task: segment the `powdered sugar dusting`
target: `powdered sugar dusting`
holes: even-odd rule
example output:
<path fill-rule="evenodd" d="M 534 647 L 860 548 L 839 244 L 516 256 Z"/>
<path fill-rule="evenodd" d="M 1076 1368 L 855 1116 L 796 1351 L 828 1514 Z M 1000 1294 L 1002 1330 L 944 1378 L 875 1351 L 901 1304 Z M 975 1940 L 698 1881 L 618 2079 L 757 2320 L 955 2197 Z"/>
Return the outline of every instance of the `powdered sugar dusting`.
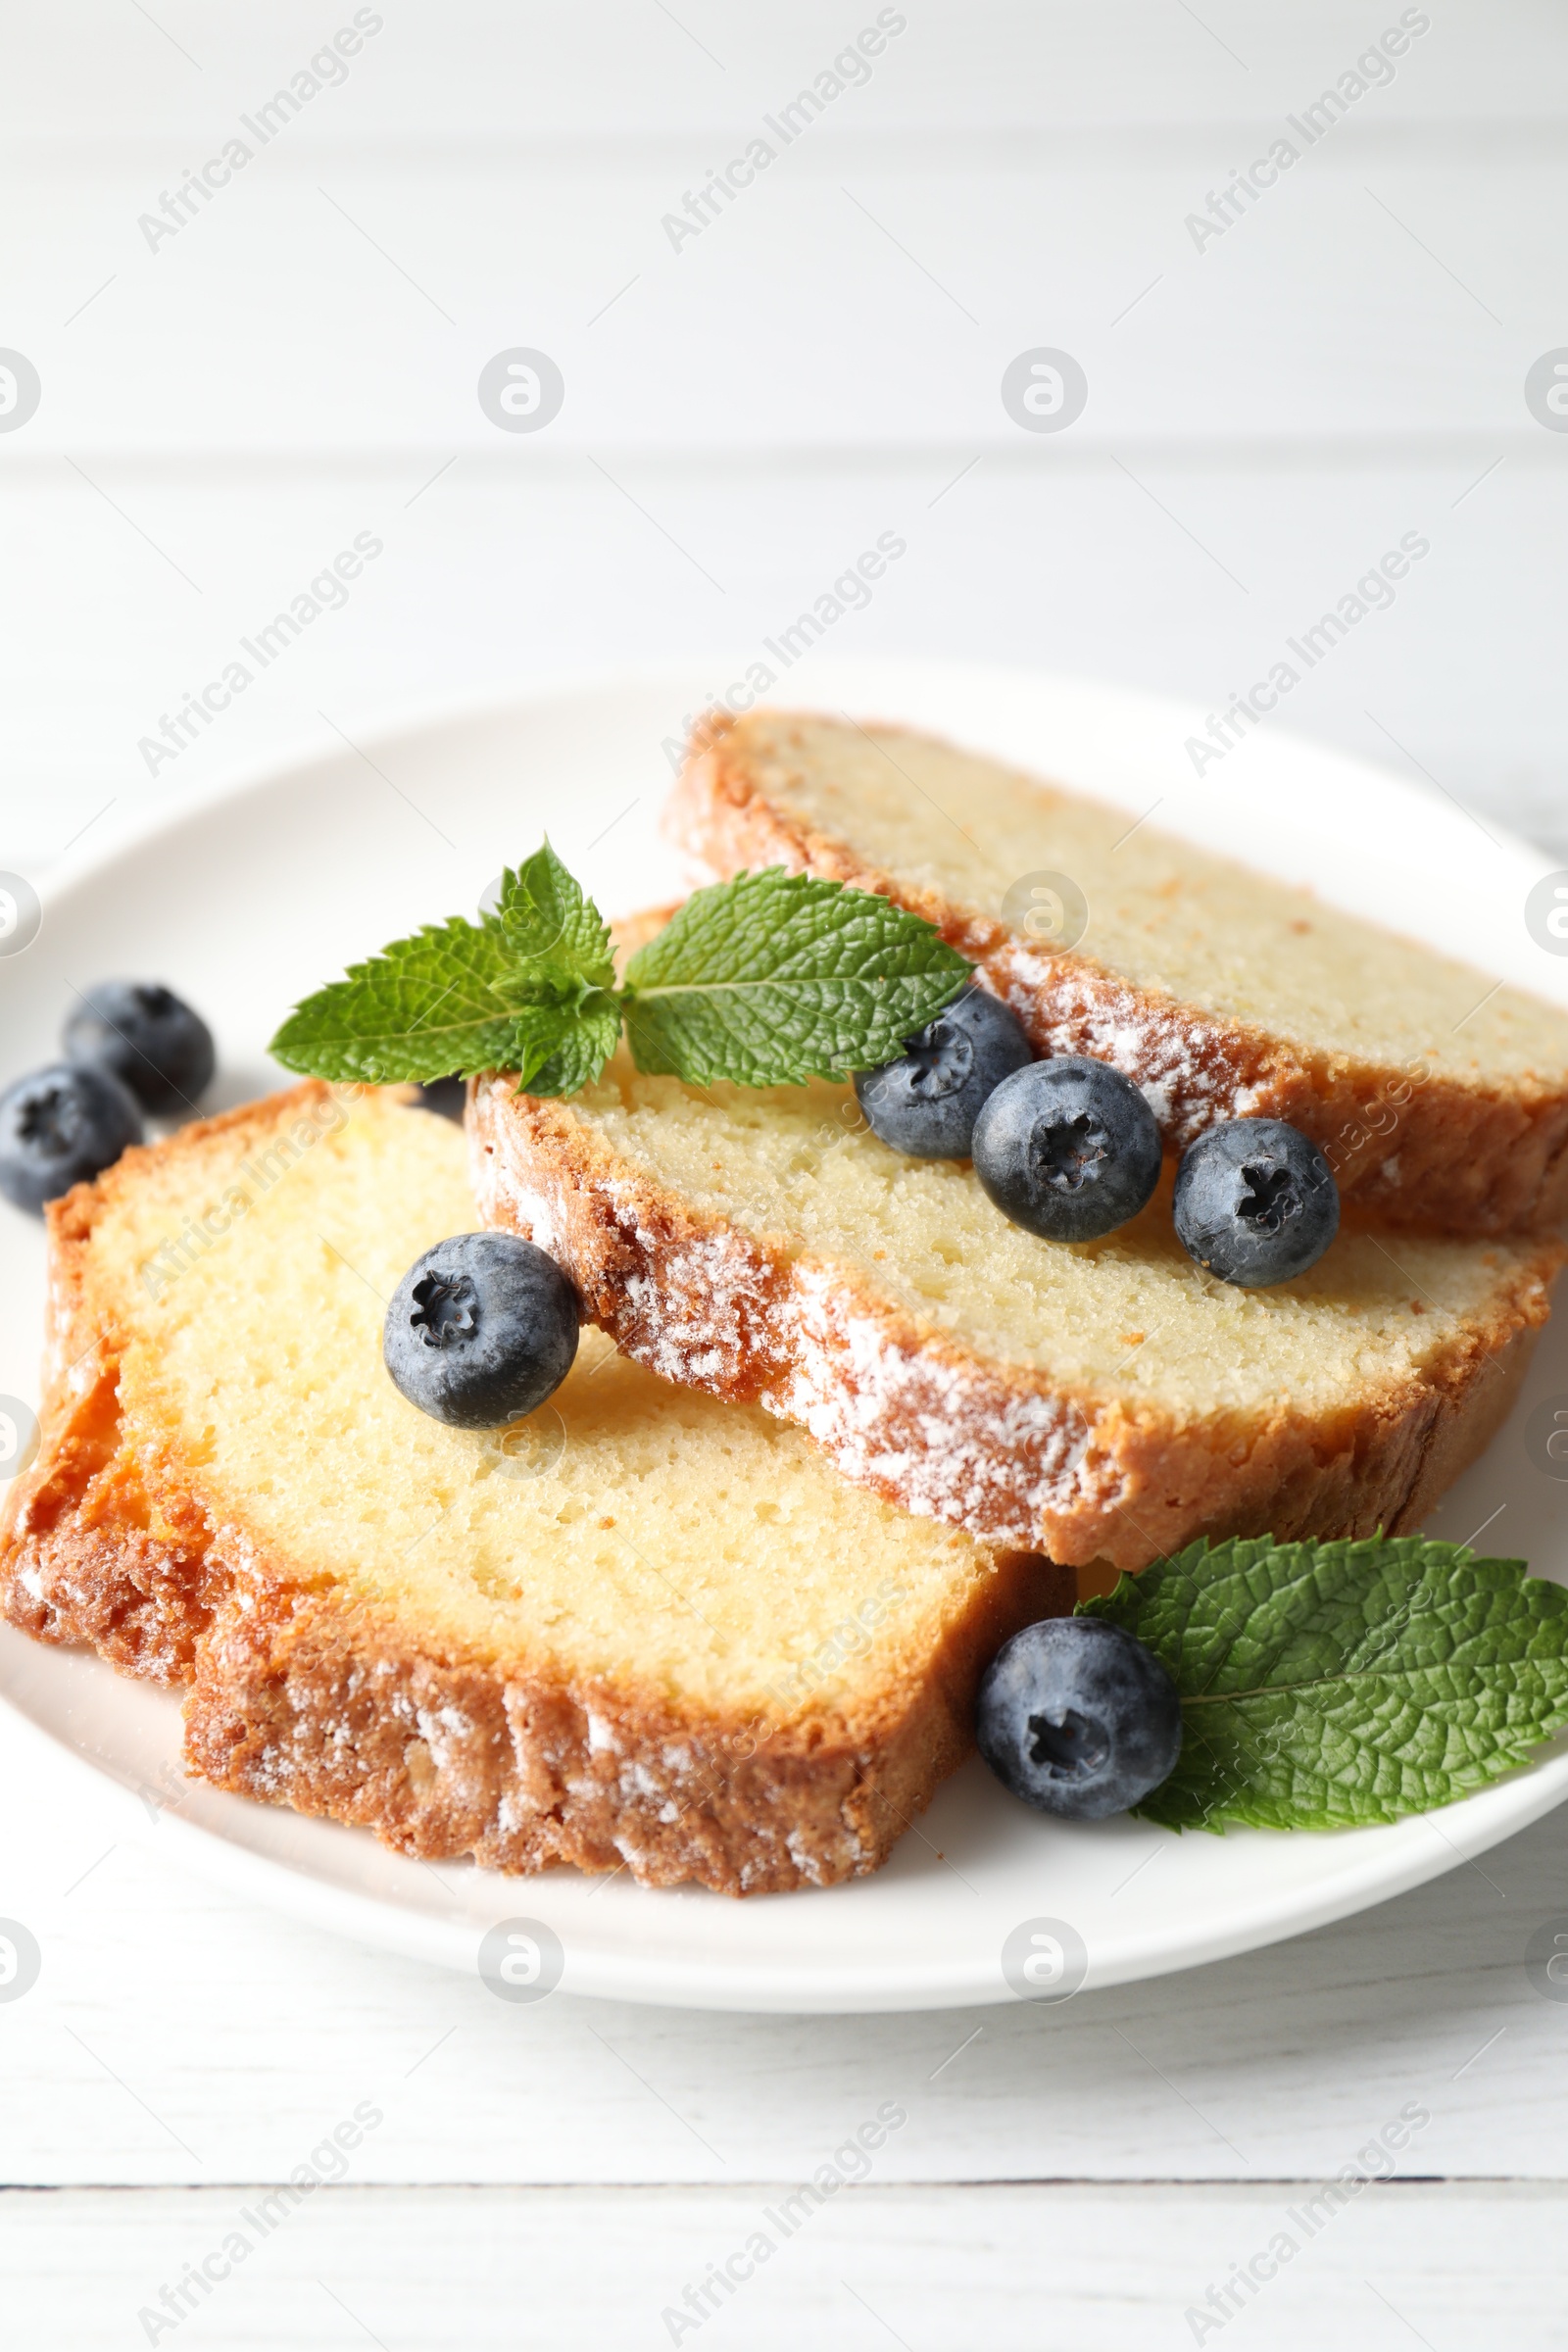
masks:
<path fill-rule="evenodd" d="M 611 1183 L 605 1193 L 617 1228 L 633 1242 L 636 1268 L 625 1277 L 622 1311 L 614 1336 L 624 1350 L 665 1379 L 719 1395 L 730 1394 L 748 1379 L 748 1351 L 768 1330 L 768 1287 L 754 1245 L 734 1227 L 689 1227 L 675 1235 L 652 1231 L 639 1218 L 633 1188 Z"/>
<path fill-rule="evenodd" d="M 1142 1088 L 1169 1145 L 1183 1147 L 1218 1117 L 1245 1115 L 1262 1091 L 1248 1082 L 1248 1066 L 1235 1029 L 1197 1014 L 1192 1007 L 1143 992 L 1075 957 L 1046 956 L 1020 938 L 1009 934 L 988 950 L 982 967 L 987 982 L 1017 1015 L 1036 1046 L 1046 1054 L 1078 1054 L 1109 1061 Z"/>
<path fill-rule="evenodd" d="M 1082 1398 L 1054 1393 L 1037 1375 L 984 1361 L 935 1330 L 923 1332 L 842 1264 L 787 1252 L 736 1225 L 693 1211 L 616 1159 L 594 1160 L 588 1173 L 569 1163 L 557 1129 L 541 1127 L 510 1095 L 482 1087 L 475 1102 L 473 1169 L 482 1214 L 514 1231 L 545 1201 L 556 1237 L 555 1252 L 616 1346 L 664 1379 L 731 1399 L 753 1401 L 809 1432 L 845 1475 L 916 1512 L 1011 1547 L 1055 1548 L 1057 1557 L 1091 1556 L 1126 1494 L 1113 1446 L 1096 1446 Z"/>
<path fill-rule="evenodd" d="M 1006 1378 L 978 1359 L 954 1352 L 934 1342 L 910 1343 L 873 1299 L 859 1300 L 833 1266 L 804 1261 L 798 1268 L 794 1298 L 799 1317 L 799 1342 L 785 1387 L 762 1402 L 807 1428 L 847 1475 L 890 1494 L 913 1511 L 1020 1547 L 1036 1544 L 1046 1517 L 1074 1509 L 1084 1498 L 1083 1464 L 1090 1433 L 1074 1401 Z"/>
<path fill-rule="evenodd" d="M 514 1195 L 514 1229 L 544 1251 L 553 1254 L 557 1244 L 558 1222 L 551 1203 L 543 1192 L 517 1187 Z"/>

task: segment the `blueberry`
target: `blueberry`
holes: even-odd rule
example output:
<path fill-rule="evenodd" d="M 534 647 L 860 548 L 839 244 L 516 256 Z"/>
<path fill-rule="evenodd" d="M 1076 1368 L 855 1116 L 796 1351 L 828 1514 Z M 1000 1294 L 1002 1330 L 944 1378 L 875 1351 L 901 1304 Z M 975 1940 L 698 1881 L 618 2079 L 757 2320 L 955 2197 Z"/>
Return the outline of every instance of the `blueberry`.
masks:
<path fill-rule="evenodd" d="M 62 1062 L 18 1080 L 0 1096 L 0 1193 L 17 1205 L 36 1213 L 77 1182 L 95 1177 L 143 1136 L 142 1120 L 136 1102 L 116 1077 L 101 1067 Z"/>
<path fill-rule="evenodd" d="M 466 1080 L 461 1076 L 453 1075 L 422 1083 L 416 1089 L 417 1105 L 462 1124 L 465 1118 L 466 1092 Z"/>
<path fill-rule="evenodd" d="M 1038 1809 L 1066 1818 L 1094 1821 L 1129 1809 L 1169 1776 L 1182 1747 L 1181 1704 L 1175 1684 L 1155 1655 L 1125 1629 L 1096 1616 L 1052 1618 L 1026 1627 L 1004 1645 L 985 1672 L 979 1691 L 976 1736 L 980 1752 L 992 1770 L 1013 1793 Z"/>
<path fill-rule="evenodd" d="M 215 1049 L 211 1032 L 199 1016 L 171 990 L 159 984 L 112 980 L 91 987 L 67 1022 L 62 1043 L 71 1060 L 106 1068 L 150 1111 L 162 1112 L 193 1107 L 215 1073 Z"/>
<path fill-rule="evenodd" d="M 1031 1061 L 1031 1048 L 1015 1015 L 997 999 L 972 988 L 906 1042 L 906 1054 L 900 1059 L 855 1076 L 856 1095 L 875 1135 L 893 1149 L 914 1157 L 968 1157 L 975 1119 L 985 1102 L 1000 1082 Z"/>
<path fill-rule="evenodd" d="M 383 1359 L 394 1384 L 413 1405 L 446 1423 L 470 1430 L 497 1427 L 530 1413 L 555 1392 L 572 1365 L 579 1343 L 579 1308 L 576 1294 L 564 1274 L 546 1253 L 518 1236 L 496 1232 L 460 1234 L 424 1252 L 406 1273 L 392 1298 L 384 1324 Z"/>
<path fill-rule="evenodd" d="M 1298 1130 L 1284 1121 L 1260 1118 L 1226 1121 L 1209 1129 L 1191 1146 L 1180 1162 L 1173 1196 L 1173 1217 L 1178 1238 L 1191 1256 L 1218 1279 L 1242 1287 L 1268 1287 L 1305 1271 L 1327 1250 L 1339 1228 L 1340 1204 L 1337 1184 L 1323 1153 Z"/>
<path fill-rule="evenodd" d="M 1133 1217 L 1150 1200 L 1160 1173 L 1161 1148 L 1157 1125 L 1143 1093 L 1109 1063 L 1084 1057 L 1060 1056 L 1033 1063 L 1003 1081 L 988 1098 L 976 1121 L 972 1146 L 975 1171 L 990 1199 L 1008 1218 L 1047 1240 L 1068 1243 L 1098 1239 Z"/>

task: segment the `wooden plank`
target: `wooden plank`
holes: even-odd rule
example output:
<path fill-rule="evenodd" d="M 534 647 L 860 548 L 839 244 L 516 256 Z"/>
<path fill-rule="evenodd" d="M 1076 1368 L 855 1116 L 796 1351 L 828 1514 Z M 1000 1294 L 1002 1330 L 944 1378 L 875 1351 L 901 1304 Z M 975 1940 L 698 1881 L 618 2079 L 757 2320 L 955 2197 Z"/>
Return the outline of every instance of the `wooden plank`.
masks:
<path fill-rule="evenodd" d="M 523 466 L 564 451 L 942 445 L 1029 451 L 1044 464 L 1065 449 L 1120 450 L 1126 442 L 1481 432 L 1547 440 L 1523 406 L 1525 369 L 1560 336 L 1551 306 L 1568 174 L 1562 151 L 1468 155 L 1435 132 L 1411 153 L 1378 154 L 1347 126 L 1198 250 L 1191 225 L 1242 152 L 1223 131 L 1174 154 L 1123 148 L 1016 161 L 838 146 L 785 159 L 699 231 L 671 228 L 704 163 L 579 150 L 514 159 L 293 150 L 264 157 L 174 231 L 156 222 L 173 163 L 73 152 L 43 176 L 13 156 L 0 180 L 0 201 L 26 225 L 13 264 L 7 332 L 39 370 L 46 397 L 3 456 L 57 452 L 371 449 L 509 451 Z M 1027 432 L 1003 405 L 1003 373 L 1021 352 L 1062 347 L 1085 371 L 1088 406 L 1063 434 Z M 479 406 L 479 370 L 499 351 L 539 347 L 562 372 L 564 405 L 540 433 L 504 431 Z"/>
<path fill-rule="evenodd" d="M 1439 2348 L 1505 2336 L 1512 2352 L 1560 2346 L 1560 2250 L 1568 2191 L 1551 2188 L 1348 2188 L 1343 2207 L 1315 2180 L 1242 2191 L 992 2187 L 961 2192 L 843 2186 L 816 2207 L 787 2180 L 727 2191 L 314 2191 L 293 2210 L 244 2193 L 103 2193 L 0 2200 L 9 2328 L 15 2340 L 97 2352 L 144 2341 L 333 2352 L 368 2340 L 390 2352 L 436 2343 L 509 2352 L 521 2341 L 591 2352 L 710 2342 L 793 2352 L 806 2334 L 855 2352 L 893 2342 L 919 2352 L 1037 2352 L 1046 2344 L 1107 2352 L 1166 2342 L 1259 2341 L 1285 2352 L 1317 2352 L 1325 2340 L 1369 2352 L 1415 2339 Z"/>
<path fill-rule="evenodd" d="M 368 131 L 463 143 L 497 134 L 555 137 L 637 133 L 657 123 L 710 139 L 741 134 L 790 99 L 879 18 L 879 0 L 847 10 L 835 0 L 803 0 L 787 12 L 757 12 L 740 0 L 690 0 L 672 14 L 627 0 L 606 0 L 588 16 L 568 8 L 473 0 L 459 13 L 425 3 L 394 10 L 349 64 L 348 79 L 311 97 L 289 133 L 313 143 Z M 1310 102 L 1402 19 L 1403 0 L 1373 11 L 1353 0 L 1261 11 L 1239 0 L 1211 0 L 1197 15 L 1153 0 L 1115 0 L 1090 11 L 1063 0 L 982 0 L 968 7 L 944 0 L 904 14 L 907 24 L 873 61 L 872 77 L 830 103 L 823 130 L 854 122 L 920 129 L 1182 125 L 1196 121 L 1266 123 Z M 17 25 L 0 116 L 9 131 L 34 136 L 151 137 L 186 147 L 265 101 L 357 13 L 278 0 L 262 15 L 217 14 L 187 0 L 165 0 L 151 23 L 108 0 L 77 0 L 69 11 L 31 16 Z M 1503 0 L 1485 11 L 1428 12 L 1434 28 L 1396 58 L 1396 80 L 1356 103 L 1363 115 L 1393 99 L 1402 111 L 1433 121 L 1563 117 L 1565 38 L 1561 20 L 1521 0 Z"/>

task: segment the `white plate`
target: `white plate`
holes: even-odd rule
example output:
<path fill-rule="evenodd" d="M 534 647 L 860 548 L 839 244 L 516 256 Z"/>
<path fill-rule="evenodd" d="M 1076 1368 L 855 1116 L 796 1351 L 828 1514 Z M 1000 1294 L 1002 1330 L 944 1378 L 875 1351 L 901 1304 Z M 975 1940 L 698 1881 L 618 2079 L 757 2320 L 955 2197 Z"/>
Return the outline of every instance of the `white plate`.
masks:
<path fill-rule="evenodd" d="M 52 1772 L 72 1757 L 148 1795 L 194 1863 L 250 1894 L 378 1945 L 471 1969 L 484 1932 L 518 1917 L 545 1923 L 564 1947 L 564 1989 L 689 2006 L 805 2011 L 920 2008 L 1009 2000 L 1001 1950 L 1011 1931 L 1042 1917 L 1069 1924 L 1088 1948 L 1088 1989 L 1224 1956 L 1319 1925 L 1415 1886 L 1508 1837 L 1568 1795 L 1568 1751 L 1438 1814 L 1360 1833 L 1175 1837 L 1135 1822 L 1054 1826 L 1014 1802 L 973 1762 L 954 1779 L 877 1877 L 831 1890 L 732 1901 L 696 1889 L 655 1892 L 564 1870 L 516 1881 L 452 1863 L 435 1869 L 389 1854 L 367 1836 L 180 1782 L 177 1701 L 77 1653 L 50 1651 L 7 1631 L 0 1641 L 0 1697 L 50 1745 Z M 406 729 L 211 797 L 52 880 L 38 938 L 0 965 L 6 1077 L 49 1055 L 72 987 L 117 971 L 165 978 L 205 1010 L 220 1040 L 220 1102 L 239 1101 L 274 1082 L 264 1042 L 294 998 L 416 922 L 473 906 L 498 868 L 533 847 L 542 829 L 612 912 L 668 895 L 683 877 L 655 825 L 685 718 L 745 665 L 630 674 Z M 786 690 L 791 700 L 924 723 L 1025 763 L 1203 840 L 1568 1003 L 1568 968 L 1531 944 L 1522 900 L 1544 862 L 1519 843 L 1492 844 L 1457 808 L 1347 758 L 1264 731 L 1196 781 L 1185 744 L 1207 715 L 1107 687 L 929 663 L 816 663 Z M 1520 1432 L 1532 1400 L 1568 1389 L 1568 1318 L 1544 1340 L 1521 1409 L 1433 1517 L 1433 1532 L 1529 1558 L 1535 1570 L 1568 1582 L 1565 1490 L 1531 1466 Z M 0 1205 L 0 1284 L 12 1308 L 0 1337 L 0 1392 L 35 1401 L 43 1254 L 37 1227 Z"/>

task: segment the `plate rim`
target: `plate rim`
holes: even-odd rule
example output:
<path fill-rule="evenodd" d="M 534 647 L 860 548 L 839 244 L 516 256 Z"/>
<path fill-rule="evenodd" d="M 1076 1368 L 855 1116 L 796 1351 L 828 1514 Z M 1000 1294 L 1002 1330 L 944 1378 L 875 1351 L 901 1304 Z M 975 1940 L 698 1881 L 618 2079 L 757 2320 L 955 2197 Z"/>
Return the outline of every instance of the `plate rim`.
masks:
<path fill-rule="evenodd" d="M 316 734 L 299 734 L 213 778 L 162 788 L 168 797 L 119 821 L 96 840 L 72 846 L 45 865 L 36 885 L 44 906 L 96 878 L 116 861 L 227 804 L 262 795 L 318 765 L 359 755 L 359 744 L 340 732 L 336 743 Z M 510 688 L 500 682 L 454 694 L 410 698 L 390 706 L 390 713 L 355 731 L 372 746 L 387 746 L 405 737 L 501 719 L 510 712 L 575 695 L 592 695 L 688 680 L 700 666 L 706 673 L 747 666 L 732 653 L 726 660 L 646 661 L 572 666 L 548 679 Z M 812 665 L 811 676 L 885 671 L 1005 685 L 1088 690 L 1200 728 L 1207 723 L 1200 706 L 1181 696 L 1116 679 L 1011 663 L 891 653 L 854 657 L 824 655 Z M 1270 740 L 1309 757 L 1360 771 L 1418 807 L 1441 808 L 1419 785 L 1384 762 L 1282 722 Z M 1548 853 L 1504 823 L 1489 823 L 1498 849 L 1537 867 L 1539 877 L 1556 871 Z"/>
<path fill-rule="evenodd" d="M 1265 1889 L 1251 1904 L 1229 1907 L 1217 1925 L 1131 1940 L 1091 1973 L 1075 1998 L 1201 1967 L 1306 1935 L 1428 1885 L 1529 1828 L 1568 1798 L 1568 1733 L 1549 1753 L 1479 1791 L 1396 1823 L 1366 1830 L 1240 1833 L 1241 1837 L 1366 1839 L 1349 1866 L 1293 1897 L 1288 1915 L 1280 1916 L 1280 1896 Z M 998 1959 L 926 1968 L 835 1963 L 839 1973 L 801 1983 L 798 1964 L 674 1959 L 569 1947 L 560 1991 L 573 1998 L 611 1999 L 698 2011 L 765 2015 L 891 2014 L 1026 2004 L 1004 1982 Z M 480 1931 L 473 1923 L 418 1910 L 333 1881 L 315 1869 L 270 1855 L 166 1806 L 154 1821 L 126 1812 L 129 1835 L 146 1851 L 176 1855 L 203 1879 L 353 1941 L 465 1974 L 476 1971 Z M 25 1706 L 7 1688 L 0 1654 L 0 1706 L 13 1726 L 90 1788 L 134 1796 L 133 1784 Z M 552 1870 L 512 1881 L 546 1912 Z M 1459 1838 L 1438 1829 L 1425 1851 L 1417 1840 L 1420 1826 L 1442 1819 L 1460 1830 Z M 323 1826 L 346 1838 L 369 1839 L 373 1833 L 329 1822 Z M 118 1670 L 84 1650 L 71 1653 L 106 1675 Z M 19 1629 L 4 1628 L 5 1644 L 29 1641 Z M 1409 1852 L 1390 1856 L 1393 1839 Z M 733 1899 L 765 1904 L 766 1896 Z"/>

